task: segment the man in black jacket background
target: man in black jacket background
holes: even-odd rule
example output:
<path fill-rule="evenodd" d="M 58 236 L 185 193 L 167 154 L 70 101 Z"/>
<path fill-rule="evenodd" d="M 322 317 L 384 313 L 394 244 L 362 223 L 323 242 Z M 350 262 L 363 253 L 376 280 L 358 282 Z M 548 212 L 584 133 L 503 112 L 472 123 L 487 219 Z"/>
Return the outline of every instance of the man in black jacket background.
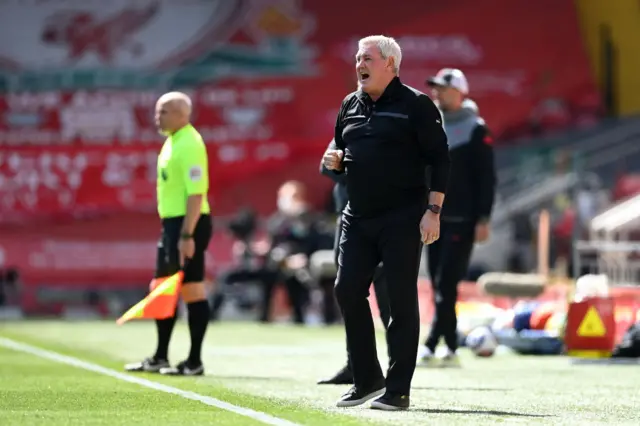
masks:
<path fill-rule="evenodd" d="M 429 337 L 419 351 L 418 363 L 423 366 L 454 367 L 460 365 L 456 353 L 458 342 L 456 308 L 458 284 L 466 275 L 474 243 L 487 240 L 490 232 L 489 223 L 495 195 L 496 181 L 492 140 L 484 121 L 478 114 L 477 105 L 467 97 L 469 90 L 467 79 L 461 70 L 445 68 L 426 82 L 433 90 L 433 95 L 443 114 L 445 129 L 448 139 L 451 161 L 451 167 L 446 201 L 441 212 L 441 238 L 427 248 L 427 259 L 434 294 L 435 312 Z M 441 359 L 435 359 L 434 352 L 442 336 L 449 352 Z"/>

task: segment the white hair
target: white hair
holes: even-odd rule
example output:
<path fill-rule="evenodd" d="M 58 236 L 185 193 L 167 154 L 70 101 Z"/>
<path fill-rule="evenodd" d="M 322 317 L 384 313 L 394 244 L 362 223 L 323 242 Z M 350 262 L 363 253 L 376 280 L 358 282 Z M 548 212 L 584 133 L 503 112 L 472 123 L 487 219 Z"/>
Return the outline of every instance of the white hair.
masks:
<path fill-rule="evenodd" d="M 180 92 L 168 92 L 161 96 L 158 101 L 159 105 L 175 102 L 181 110 L 188 114 L 191 114 L 192 108 L 192 102 L 189 96 L 184 93 Z"/>
<path fill-rule="evenodd" d="M 381 35 L 373 35 L 360 39 L 358 45 L 359 49 L 363 49 L 367 45 L 375 45 L 379 50 L 380 54 L 383 59 L 394 58 L 394 73 L 398 76 L 402 57 L 402 52 L 400 46 L 394 38 Z"/>

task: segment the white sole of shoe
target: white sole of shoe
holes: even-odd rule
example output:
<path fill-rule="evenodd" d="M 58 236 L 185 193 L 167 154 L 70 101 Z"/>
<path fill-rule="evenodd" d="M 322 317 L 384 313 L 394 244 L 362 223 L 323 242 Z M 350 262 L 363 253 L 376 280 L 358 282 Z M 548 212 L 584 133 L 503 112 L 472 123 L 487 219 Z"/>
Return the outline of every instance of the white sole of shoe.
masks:
<path fill-rule="evenodd" d="M 387 389 L 383 388 L 367 395 L 357 400 L 344 401 L 340 400 L 335 405 L 342 408 L 359 406 L 372 399 L 383 395 Z"/>
<path fill-rule="evenodd" d="M 371 408 L 374 409 L 382 410 L 387 411 L 401 411 L 406 410 L 410 407 L 401 407 L 389 405 L 377 401 L 373 401 L 371 404 Z"/>
<path fill-rule="evenodd" d="M 187 370 L 183 373 L 181 373 L 176 369 L 172 367 L 168 367 L 170 368 L 163 368 L 159 370 L 160 375 L 181 376 L 199 376 L 204 375 L 204 368 L 202 367 L 199 368 L 194 370 Z"/>
<path fill-rule="evenodd" d="M 152 367 L 152 368 L 142 366 L 130 365 L 126 365 L 124 369 L 126 372 L 133 373 L 137 372 L 140 373 L 158 373 L 162 368 L 166 368 L 167 366 Z"/>

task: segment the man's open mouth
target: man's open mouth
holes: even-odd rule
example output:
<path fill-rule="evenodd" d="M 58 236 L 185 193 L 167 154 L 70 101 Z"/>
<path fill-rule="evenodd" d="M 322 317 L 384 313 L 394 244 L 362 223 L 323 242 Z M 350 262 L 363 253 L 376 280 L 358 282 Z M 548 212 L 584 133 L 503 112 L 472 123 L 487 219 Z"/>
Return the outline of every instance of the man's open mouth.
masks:
<path fill-rule="evenodd" d="M 370 77 L 370 74 L 366 72 L 360 72 L 359 77 L 360 75 L 360 81 L 364 82 L 365 81 Z"/>

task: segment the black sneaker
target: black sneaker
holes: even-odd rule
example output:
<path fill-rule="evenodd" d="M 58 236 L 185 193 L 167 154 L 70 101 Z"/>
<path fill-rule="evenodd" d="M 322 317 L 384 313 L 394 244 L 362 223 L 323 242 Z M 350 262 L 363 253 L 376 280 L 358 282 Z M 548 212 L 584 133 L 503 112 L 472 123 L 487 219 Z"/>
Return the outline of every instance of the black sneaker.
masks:
<path fill-rule="evenodd" d="M 339 370 L 333 377 L 322 379 L 317 382 L 318 385 L 325 384 L 336 385 L 353 384 L 353 375 L 348 365 Z"/>
<path fill-rule="evenodd" d="M 371 409 L 378 409 L 388 411 L 394 411 L 407 410 L 410 405 L 410 399 L 409 395 L 387 392 L 382 396 L 371 403 Z"/>
<path fill-rule="evenodd" d="M 125 365 L 124 369 L 128 372 L 150 372 L 157 373 L 162 369 L 170 366 L 168 360 L 164 359 L 157 359 L 154 357 L 149 357 L 140 362 L 131 363 Z"/>
<path fill-rule="evenodd" d="M 361 405 L 371 399 L 384 394 L 385 390 L 385 382 L 383 378 L 374 385 L 365 387 L 352 386 L 349 391 L 342 396 L 336 403 L 337 407 L 353 407 Z"/>
<path fill-rule="evenodd" d="M 204 375 L 204 367 L 202 363 L 197 364 L 186 361 L 182 361 L 174 367 L 168 366 L 159 370 L 160 374 L 165 375 L 170 375 L 193 376 L 199 376 Z"/>

